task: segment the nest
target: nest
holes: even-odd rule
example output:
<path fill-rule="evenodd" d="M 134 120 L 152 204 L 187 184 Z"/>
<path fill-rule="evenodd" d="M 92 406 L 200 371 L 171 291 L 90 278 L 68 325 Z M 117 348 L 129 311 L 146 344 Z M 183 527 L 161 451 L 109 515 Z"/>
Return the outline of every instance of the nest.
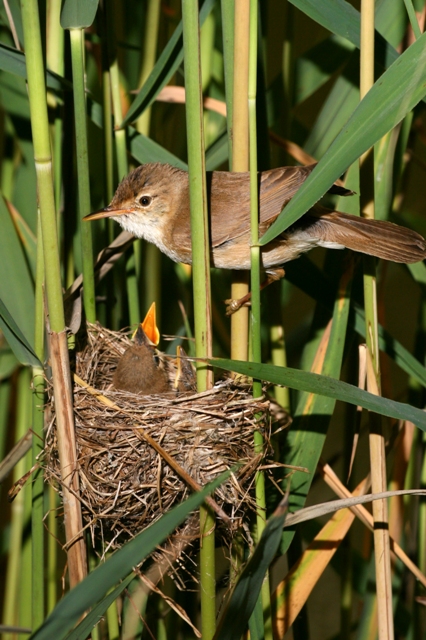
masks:
<path fill-rule="evenodd" d="M 207 392 L 183 394 L 168 393 L 151 396 L 139 396 L 111 388 L 111 382 L 119 359 L 131 342 L 125 333 L 107 330 L 97 325 L 88 325 L 87 344 L 75 357 L 74 410 L 82 508 L 85 525 L 90 527 L 93 541 L 101 540 L 103 549 L 118 546 L 158 519 L 171 508 L 182 501 L 198 486 L 204 486 L 224 471 L 234 468 L 228 480 L 215 491 L 214 499 L 220 520 L 227 521 L 222 529 L 230 536 L 231 524 L 246 518 L 248 510 L 254 509 L 253 489 L 254 477 L 266 454 L 256 455 L 253 450 L 253 432 L 260 429 L 264 436 L 267 452 L 271 453 L 269 403 L 265 398 L 253 399 L 250 385 L 224 379 Z M 47 433 L 45 456 L 48 477 L 58 486 L 60 476 L 55 427 L 54 402 L 52 397 L 53 417 Z M 193 524 L 186 527 L 194 531 Z"/>

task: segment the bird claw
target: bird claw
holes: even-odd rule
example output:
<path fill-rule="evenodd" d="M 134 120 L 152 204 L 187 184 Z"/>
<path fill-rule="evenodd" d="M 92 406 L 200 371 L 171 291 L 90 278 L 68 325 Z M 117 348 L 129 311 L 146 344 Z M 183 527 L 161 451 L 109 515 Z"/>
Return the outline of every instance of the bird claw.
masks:
<path fill-rule="evenodd" d="M 251 304 L 249 300 L 244 297 L 243 298 L 236 300 L 238 299 L 228 299 L 224 301 L 227 306 L 226 307 L 226 316 L 230 316 L 244 306 L 250 306 Z"/>
<path fill-rule="evenodd" d="M 235 299 L 228 299 L 224 301 L 227 306 L 226 309 L 226 314 L 228 317 L 244 306 L 250 306 L 251 292 L 237 300 Z M 273 282 L 278 281 L 285 276 L 285 272 L 283 268 L 275 268 L 273 269 L 268 269 L 266 273 L 267 277 L 261 285 L 260 288 L 262 290 L 267 286 Z"/>

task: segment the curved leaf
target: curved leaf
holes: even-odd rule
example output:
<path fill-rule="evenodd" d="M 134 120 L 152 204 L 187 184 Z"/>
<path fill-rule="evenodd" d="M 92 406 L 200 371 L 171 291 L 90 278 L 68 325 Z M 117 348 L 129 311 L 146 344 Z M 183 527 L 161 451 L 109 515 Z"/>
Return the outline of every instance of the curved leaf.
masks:
<path fill-rule="evenodd" d="M 327 190 L 346 170 L 352 163 L 371 147 L 386 133 L 399 123 L 404 117 L 425 95 L 426 75 L 426 32 L 399 57 L 379 79 L 358 106 L 345 126 L 336 138 L 311 174 L 274 223 L 261 239 L 260 244 L 264 246 L 292 224 L 321 198 Z"/>
<path fill-rule="evenodd" d="M 40 628 L 31 635 L 31 640 L 50 640 L 54 638 L 58 640 L 65 638 L 69 630 L 73 627 L 86 611 L 104 597 L 111 588 L 129 575 L 133 567 L 137 565 L 153 551 L 185 518 L 192 511 L 201 505 L 205 498 L 219 486 L 229 476 L 229 472 L 225 472 L 199 492 L 193 495 L 183 503 L 174 508 L 127 543 L 104 563 L 99 566 L 61 600 Z M 105 603 L 105 609 L 109 606 L 108 598 Z"/>
<path fill-rule="evenodd" d="M 25 57 L 24 53 L 6 45 L 0 43 L 0 69 L 26 79 L 27 77 Z M 47 88 L 59 91 L 67 89 L 71 89 L 72 86 L 70 82 L 59 76 L 56 73 L 46 70 L 46 82 Z"/>
<path fill-rule="evenodd" d="M 120 126 L 123 127 L 127 124 L 137 119 L 140 114 L 153 102 L 160 91 L 168 82 L 183 60 L 183 29 L 181 21 L 176 28 L 173 34 L 160 56 L 152 71 L 141 89 L 127 113 Z M 205 0 L 200 10 L 200 26 L 202 25 L 215 4 L 215 0 Z"/>
<path fill-rule="evenodd" d="M 42 366 L 31 346 L 9 312 L 2 300 L 0 298 L 0 328 L 4 334 L 7 342 L 16 357 L 22 364 L 40 367 Z"/>
<path fill-rule="evenodd" d="M 397 496 L 414 495 L 426 495 L 425 489 L 403 489 L 405 490 L 387 491 L 383 492 L 366 494 L 359 496 L 353 496 L 329 501 L 324 503 L 312 505 L 301 509 L 294 513 L 289 513 L 283 527 L 294 527 L 296 524 L 324 516 L 345 508 L 350 508 L 359 505 L 363 505 L 376 500 L 386 499 Z"/>
<path fill-rule="evenodd" d="M 426 413 L 421 410 L 410 405 L 374 395 L 347 383 L 325 376 L 309 372 L 266 364 L 214 358 L 207 360 L 211 365 L 254 378 L 300 390 L 322 395 L 355 405 L 385 416 L 410 421 L 426 432 Z"/>
<path fill-rule="evenodd" d="M 350 3 L 343 0 L 336 0 L 319 2 L 316 0 L 288 0 L 295 6 L 307 15 L 313 20 L 333 33 L 346 39 L 359 49 L 360 47 L 360 13 Z M 375 33 L 375 50 L 377 59 L 383 61 L 383 68 L 387 68 L 391 64 L 400 56 L 392 45 L 376 30 Z"/>
<path fill-rule="evenodd" d="M 89 636 L 90 633 L 93 628 L 101 619 L 109 607 L 137 576 L 132 572 L 129 576 L 124 579 L 119 585 L 108 594 L 95 606 L 92 609 L 75 628 L 66 636 L 66 640 L 80 640 Z"/>

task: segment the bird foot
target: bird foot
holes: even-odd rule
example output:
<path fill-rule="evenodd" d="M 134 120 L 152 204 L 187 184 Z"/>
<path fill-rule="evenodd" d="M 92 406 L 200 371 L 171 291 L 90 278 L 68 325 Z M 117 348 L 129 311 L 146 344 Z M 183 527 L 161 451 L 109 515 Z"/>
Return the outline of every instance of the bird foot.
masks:
<path fill-rule="evenodd" d="M 226 314 L 228 317 L 244 306 L 250 306 L 251 292 L 239 299 L 228 299 L 224 301 L 226 305 Z M 268 269 L 266 273 L 267 277 L 261 284 L 260 289 L 263 290 L 267 286 L 273 282 L 278 281 L 285 276 L 285 270 L 282 268 L 275 268 L 273 269 Z"/>
<path fill-rule="evenodd" d="M 250 300 L 251 296 L 251 292 L 239 299 L 228 299 L 224 301 L 226 305 L 226 315 L 229 316 L 238 311 L 241 307 L 246 306 L 250 306 L 251 304 Z"/>

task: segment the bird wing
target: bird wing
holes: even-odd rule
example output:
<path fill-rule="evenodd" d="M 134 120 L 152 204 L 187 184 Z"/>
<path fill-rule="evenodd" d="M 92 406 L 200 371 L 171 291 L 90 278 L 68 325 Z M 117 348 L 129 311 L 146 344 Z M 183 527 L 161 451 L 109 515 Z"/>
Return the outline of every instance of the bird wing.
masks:
<path fill-rule="evenodd" d="M 250 226 L 250 172 L 207 172 L 207 196 L 209 204 L 210 234 L 210 241 L 213 248 L 249 232 Z M 261 236 L 278 216 L 283 208 L 295 194 L 312 171 L 316 165 L 312 164 L 307 166 L 291 167 L 283 167 L 258 173 L 260 210 L 259 231 Z M 186 251 L 189 256 L 191 251 L 190 230 L 190 215 L 179 217 L 179 223 L 173 230 L 173 236 L 181 251 Z M 337 193 L 341 195 L 349 195 L 353 192 L 334 184 L 330 189 L 330 193 Z"/>
<path fill-rule="evenodd" d="M 271 224 L 279 214 L 283 208 L 297 192 L 303 183 L 310 174 L 316 165 L 311 165 L 296 167 L 283 167 L 278 169 L 267 171 L 261 173 L 260 190 L 260 224 Z"/>
<path fill-rule="evenodd" d="M 210 229 L 212 246 L 216 247 L 234 238 L 241 236 L 249 231 L 250 209 L 250 173 L 212 172 L 208 178 L 208 197 L 211 204 L 210 211 Z M 259 229 L 260 233 L 264 233 L 280 213 L 282 209 L 294 195 L 312 171 L 316 164 L 298 167 L 284 167 L 259 173 L 260 224 Z"/>

